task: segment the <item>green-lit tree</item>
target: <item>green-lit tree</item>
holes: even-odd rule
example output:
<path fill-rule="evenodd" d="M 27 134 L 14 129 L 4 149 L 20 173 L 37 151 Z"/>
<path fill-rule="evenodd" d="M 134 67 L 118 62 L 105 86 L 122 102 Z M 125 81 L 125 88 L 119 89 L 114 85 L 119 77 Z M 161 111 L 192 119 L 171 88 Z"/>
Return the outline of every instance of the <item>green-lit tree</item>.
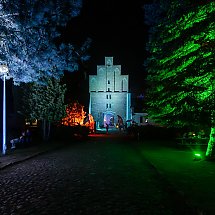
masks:
<path fill-rule="evenodd" d="M 66 114 L 66 106 L 64 103 L 64 97 L 66 90 L 66 85 L 61 83 L 59 79 L 50 78 L 46 78 L 46 82 L 45 80 L 43 80 L 43 84 L 38 84 L 34 83 L 32 84 L 28 84 L 28 88 L 24 87 L 29 90 L 26 92 L 24 98 L 23 103 L 23 107 L 24 115 L 29 116 L 30 119 L 36 119 L 41 121 L 42 123 L 43 138 L 44 140 L 48 140 L 50 135 L 50 132 L 51 124 L 59 122 Z"/>
<path fill-rule="evenodd" d="M 181 126 L 199 124 L 203 116 L 205 122 L 210 125 L 211 129 L 210 137 L 206 154 L 208 158 L 213 157 L 215 144 L 215 115 L 214 108 L 215 78 L 214 74 L 215 70 L 214 65 L 215 23 L 215 2 L 205 0 L 200 2 L 175 0 L 170 2 L 169 7 L 165 10 L 165 15 L 154 24 L 153 29 L 150 34 L 148 45 L 150 56 L 147 62 L 148 73 L 147 80 L 149 85 L 149 89 L 147 95 L 147 103 L 149 107 L 148 112 L 155 120 L 162 124 L 169 126 Z"/>

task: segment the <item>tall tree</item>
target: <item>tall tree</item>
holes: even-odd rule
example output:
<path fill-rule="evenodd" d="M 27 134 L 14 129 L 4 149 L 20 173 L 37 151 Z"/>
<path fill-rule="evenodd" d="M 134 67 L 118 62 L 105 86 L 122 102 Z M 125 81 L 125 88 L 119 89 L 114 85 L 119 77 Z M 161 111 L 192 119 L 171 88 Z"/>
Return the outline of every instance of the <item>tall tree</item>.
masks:
<path fill-rule="evenodd" d="M 12 0 L 10 1 L 2 1 L 1 8 L 4 14 L 11 14 L 11 19 L 15 20 L 12 29 L 8 23 L 6 29 L 2 29 L 1 34 L 6 35 L 4 38 L 4 47 L 7 47 L 1 50 L 1 63 L 6 63 L 8 66 L 10 71 L 10 75 L 13 79 L 15 84 L 19 84 L 21 82 L 26 82 L 24 83 L 40 80 L 41 73 L 48 76 L 58 76 L 62 75 L 64 70 L 73 71 L 78 69 L 78 62 L 76 54 L 72 48 L 72 44 L 68 45 L 72 49 L 68 49 L 66 44 L 57 44 L 56 40 L 60 35 L 61 31 L 72 17 L 79 15 L 82 4 L 82 0 L 75 1 L 71 0 L 63 4 L 58 0 L 45 1 L 37 0 L 26 0 L 20 1 Z M 52 73 L 53 69 L 57 69 L 58 73 Z M 71 56 L 68 59 L 67 56 Z"/>
<path fill-rule="evenodd" d="M 50 78 L 45 77 L 47 78 L 41 82 L 44 84 L 32 83 L 34 84 L 28 84 L 29 86 L 28 88 L 24 88 L 28 90 L 28 91 L 26 95 L 29 96 L 24 98 L 23 103 L 23 107 L 22 109 L 23 113 L 31 119 L 36 119 L 41 121 L 42 123 L 43 137 L 44 140 L 48 140 L 50 135 L 51 124 L 59 122 L 65 116 L 66 112 L 66 106 L 64 103 L 64 97 L 66 90 L 66 86 L 65 84 L 61 84 L 60 79 Z"/>
<path fill-rule="evenodd" d="M 12 12 L 5 10 L 5 5 L 8 4 L 8 1 L 0 1 L 0 64 L 2 65 L 6 65 L 10 62 L 13 61 L 16 65 L 19 61 L 15 47 L 17 46 L 21 46 L 22 45 L 24 40 L 21 34 L 20 27 L 16 21 L 17 16 L 18 18 L 18 13 Z M 11 78 L 9 77 L 7 76 L 7 78 Z"/>
<path fill-rule="evenodd" d="M 181 126 L 195 124 L 199 124 L 202 116 L 209 118 L 205 119 L 211 126 L 211 132 L 206 157 L 212 157 L 214 153 L 215 140 L 214 101 L 214 77 L 213 73 L 215 69 L 214 66 L 214 52 L 213 52 L 215 41 L 215 3 L 207 0 L 198 2 L 182 0 L 169 1 L 172 2 L 166 10 L 165 16 L 156 23 L 149 39 L 148 45 L 150 53 L 150 57 L 147 62 L 148 72 L 147 80 L 150 87 L 147 94 L 149 110 L 151 116 L 160 123 L 170 126 Z"/>

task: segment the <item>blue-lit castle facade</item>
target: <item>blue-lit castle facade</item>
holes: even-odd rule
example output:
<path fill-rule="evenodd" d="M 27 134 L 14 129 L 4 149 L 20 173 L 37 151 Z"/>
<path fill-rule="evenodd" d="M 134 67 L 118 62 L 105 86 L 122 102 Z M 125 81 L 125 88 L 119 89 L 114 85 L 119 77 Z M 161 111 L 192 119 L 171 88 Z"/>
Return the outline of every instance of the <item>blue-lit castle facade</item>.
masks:
<path fill-rule="evenodd" d="M 118 122 L 119 116 L 122 118 L 124 123 L 132 118 L 131 105 L 131 95 L 129 92 L 129 75 L 121 75 L 121 65 L 113 65 L 113 57 L 105 57 L 105 65 L 97 65 L 97 75 L 89 75 L 89 92 L 90 96 L 89 109 L 89 113 L 93 116 L 96 123 L 97 127 L 105 127 L 106 123 L 110 126 L 116 126 Z"/>

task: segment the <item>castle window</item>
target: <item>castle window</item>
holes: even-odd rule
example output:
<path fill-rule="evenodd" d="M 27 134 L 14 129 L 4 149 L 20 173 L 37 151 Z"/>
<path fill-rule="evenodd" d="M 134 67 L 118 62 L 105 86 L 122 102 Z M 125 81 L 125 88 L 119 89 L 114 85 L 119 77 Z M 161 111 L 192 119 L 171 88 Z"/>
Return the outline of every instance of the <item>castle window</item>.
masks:
<path fill-rule="evenodd" d="M 107 100 L 108 99 L 108 95 L 106 95 Z"/>
<path fill-rule="evenodd" d="M 109 104 L 109 108 L 111 108 L 111 104 Z"/>
<path fill-rule="evenodd" d="M 110 88 L 108 88 L 108 92 L 110 92 Z"/>
<path fill-rule="evenodd" d="M 111 95 L 109 95 L 109 99 L 111 99 Z"/>
<path fill-rule="evenodd" d="M 110 84 L 110 80 L 108 80 L 108 84 Z"/>
<path fill-rule="evenodd" d="M 106 104 L 106 108 L 108 108 L 108 104 Z"/>

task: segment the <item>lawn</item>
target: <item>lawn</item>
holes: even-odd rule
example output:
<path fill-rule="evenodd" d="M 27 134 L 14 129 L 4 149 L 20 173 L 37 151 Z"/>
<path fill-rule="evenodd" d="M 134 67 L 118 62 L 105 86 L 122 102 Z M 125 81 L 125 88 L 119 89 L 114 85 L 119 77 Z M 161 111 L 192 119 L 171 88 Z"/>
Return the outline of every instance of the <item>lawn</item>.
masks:
<path fill-rule="evenodd" d="M 169 144 L 164 144 L 164 142 L 154 141 L 140 141 L 140 153 L 149 160 L 169 183 L 178 191 L 187 198 L 188 201 L 195 207 L 202 209 L 205 213 L 203 214 L 215 214 L 215 162 L 210 162 L 205 160 L 204 157 L 200 160 L 194 160 L 194 152 L 205 154 L 206 146 L 179 146 L 173 141 Z"/>

